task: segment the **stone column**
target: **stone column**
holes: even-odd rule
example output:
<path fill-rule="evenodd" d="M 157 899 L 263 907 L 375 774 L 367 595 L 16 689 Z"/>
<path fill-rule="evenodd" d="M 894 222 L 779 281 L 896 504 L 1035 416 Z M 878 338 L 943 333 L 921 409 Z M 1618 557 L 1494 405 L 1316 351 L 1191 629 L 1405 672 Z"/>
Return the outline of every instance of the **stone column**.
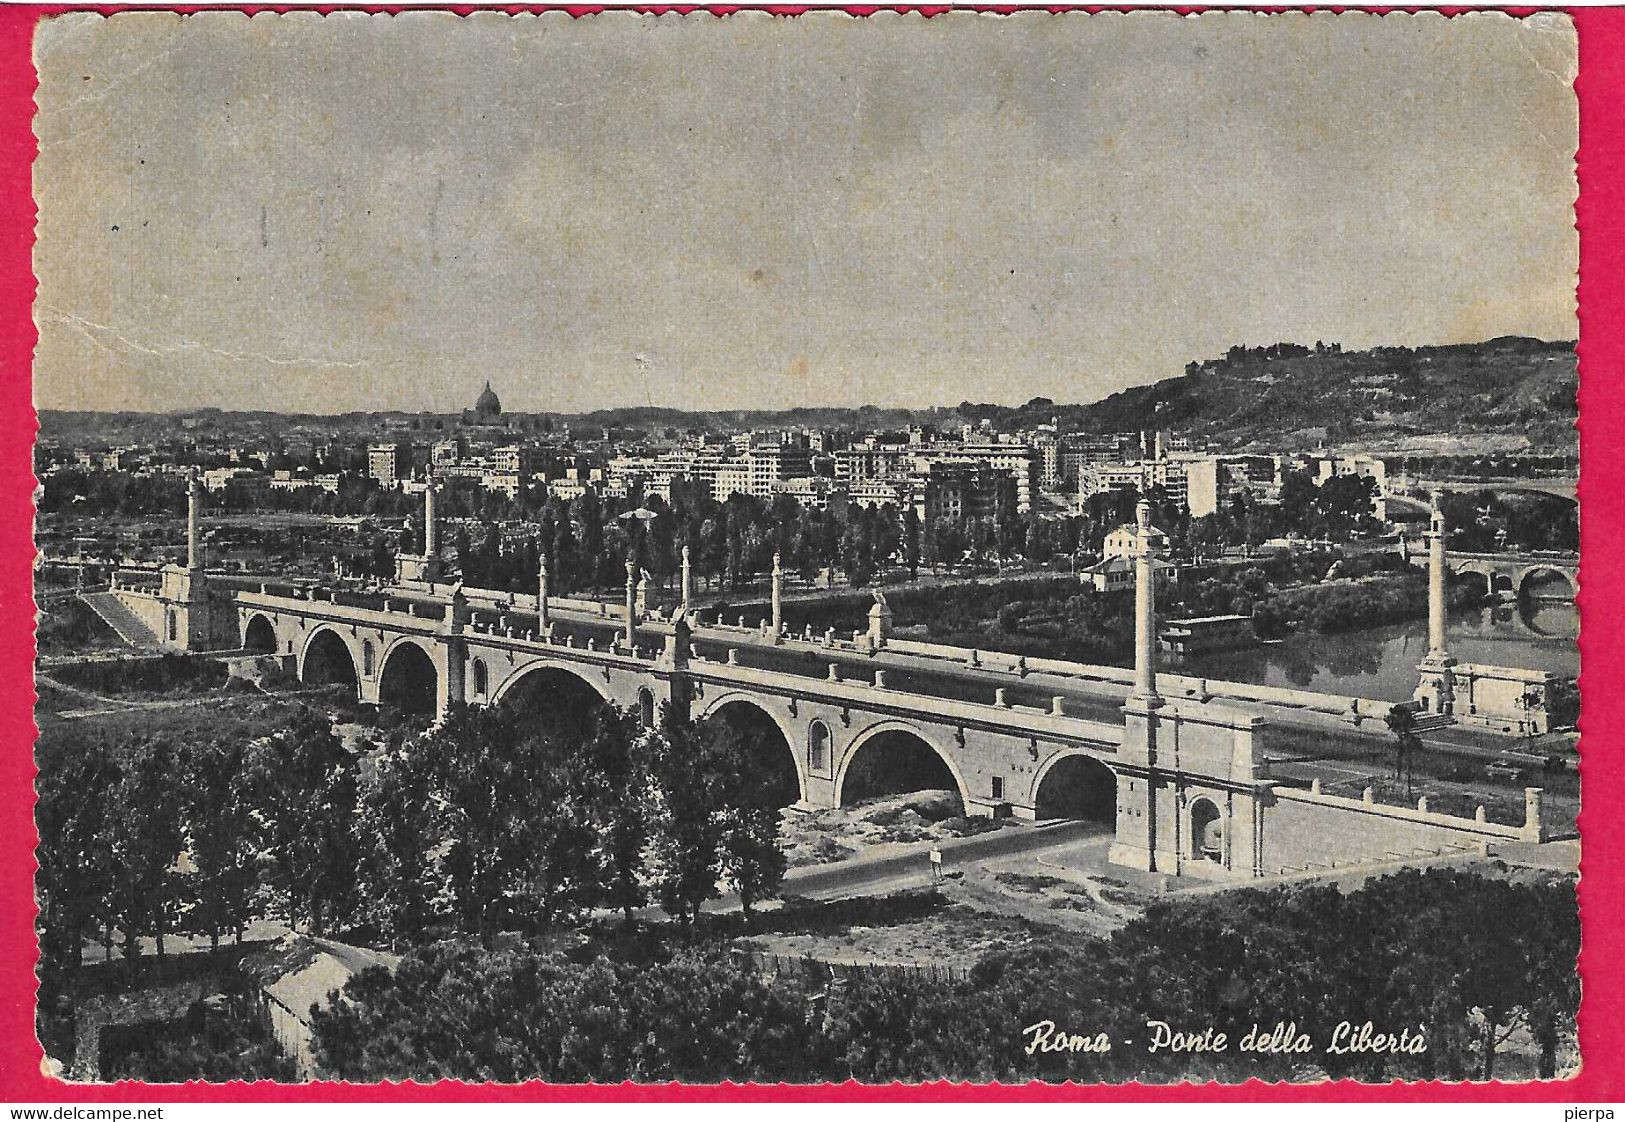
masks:
<path fill-rule="evenodd" d="M 539 553 L 538 606 L 538 625 L 540 633 L 545 635 L 550 627 L 550 617 L 548 601 L 549 593 L 549 571 L 547 554 L 544 547 Z"/>
<path fill-rule="evenodd" d="M 682 548 L 681 555 L 681 607 L 684 613 L 690 612 L 693 596 L 692 570 L 690 548 L 686 543 Z"/>
<path fill-rule="evenodd" d="M 187 569 L 196 570 L 202 568 L 203 564 L 201 537 L 201 484 L 196 472 L 191 472 L 188 479 L 187 550 Z"/>
<path fill-rule="evenodd" d="M 1449 656 L 1446 628 L 1447 619 L 1445 590 L 1447 562 L 1445 544 L 1446 530 L 1436 497 L 1431 509 L 1430 528 L 1427 534 L 1429 568 L 1428 631 L 1429 635 L 1428 650 L 1418 667 L 1419 681 L 1416 696 L 1438 714 L 1453 715 L 1455 698 L 1455 660 Z"/>
<path fill-rule="evenodd" d="M 774 551 L 771 584 L 771 641 L 775 644 L 779 644 L 783 625 L 782 608 L 782 592 L 783 578 L 780 554 Z"/>
<path fill-rule="evenodd" d="M 1445 528 L 1442 514 L 1436 503 L 1432 509 L 1428 536 L 1429 554 L 1429 582 L 1428 613 L 1429 639 L 1428 658 L 1442 663 L 1448 658 L 1446 627 L 1446 600 L 1445 595 L 1446 577 Z"/>
<path fill-rule="evenodd" d="M 625 597 L 626 619 L 624 633 L 625 646 L 630 650 L 635 646 L 636 606 L 637 567 L 635 555 L 629 554 L 626 561 L 626 575 Z"/>
<path fill-rule="evenodd" d="M 436 493 L 435 482 L 432 476 L 426 480 L 424 511 L 425 524 L 424 535 L 424 556 L 426 560 L 433 558 L 438 554 L 439 547 L 436 516 Z"/>
<path fill-rule="evenodd" d="M 1150 503 L 1142 498 L 1136 508 L 1138 531 L 1135 552 L 1135 670 L 1133 696 L 1153 705 L 1160 701 L 1156 685 L 1155 583 L 1155 562 L 1159 553 L 1157 537 L 1150 524 Z"/>

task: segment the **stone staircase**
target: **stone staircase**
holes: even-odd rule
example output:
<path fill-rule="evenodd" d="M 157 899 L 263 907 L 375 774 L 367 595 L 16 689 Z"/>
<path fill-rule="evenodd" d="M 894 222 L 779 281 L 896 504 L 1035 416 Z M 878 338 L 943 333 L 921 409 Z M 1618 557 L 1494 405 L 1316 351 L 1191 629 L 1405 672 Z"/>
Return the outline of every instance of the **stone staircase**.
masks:
<path fill-rule="evenodd" d="M 125 643 L 136 650 L 155 651 L 160 649 L 159 637 L 111 592 L 82 593 L 79 598 L 118 634 Z"/>

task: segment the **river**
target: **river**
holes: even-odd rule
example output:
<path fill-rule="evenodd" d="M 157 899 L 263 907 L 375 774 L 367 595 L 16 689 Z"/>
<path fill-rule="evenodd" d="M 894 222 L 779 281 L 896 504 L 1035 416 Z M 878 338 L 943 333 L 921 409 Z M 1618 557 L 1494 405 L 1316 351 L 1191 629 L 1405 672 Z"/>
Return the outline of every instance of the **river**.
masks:
<path fill-rule="evenodd" d="M 1296 635 L 1283 641 L 1241 651 L 1216 652 L 1187 658 L 1177 668 L 1180 672 L 1217 679 L 1387 700 L 1409 699 L 1416 685 L 1416 667 L 1428 648 L 1426 620 L 1347 633 Z M 1579 614 L 1572 603 L 1543 601 L 1524 605 L 1500 604 L 1452 617 L 1447 631 L 1452 654 L 1458 661 L 1538 669 L 1569 677 L 1578 675 L 1579 653 L 1576 641 Z"/>

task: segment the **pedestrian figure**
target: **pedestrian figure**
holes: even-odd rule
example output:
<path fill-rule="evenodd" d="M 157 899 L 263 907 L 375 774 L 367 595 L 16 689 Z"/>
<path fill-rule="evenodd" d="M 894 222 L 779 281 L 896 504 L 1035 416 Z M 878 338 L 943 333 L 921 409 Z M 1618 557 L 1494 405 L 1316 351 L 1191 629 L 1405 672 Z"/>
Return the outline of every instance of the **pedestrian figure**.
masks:
<path fill-rule="evenodd" d="M 943 859 L 941 849 L 934 845 L 928 854 L 932 875 L 933 884 L 940 883 L 943 878 L 942 863 Z"/>

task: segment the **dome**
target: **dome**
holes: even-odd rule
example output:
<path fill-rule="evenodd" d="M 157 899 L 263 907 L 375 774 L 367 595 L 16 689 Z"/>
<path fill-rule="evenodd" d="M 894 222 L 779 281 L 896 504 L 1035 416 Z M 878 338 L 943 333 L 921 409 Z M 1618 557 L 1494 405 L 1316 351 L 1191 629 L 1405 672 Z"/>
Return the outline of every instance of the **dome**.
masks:
<path fill-rule="evenodd" d="M 477 415 L 486 416 L 496 416 L 501 414 L 502 410 L 499 398 L 491 388 L 489 381 L 487 381 L 483 390 L 476 401 L 474 410 Z"/>

